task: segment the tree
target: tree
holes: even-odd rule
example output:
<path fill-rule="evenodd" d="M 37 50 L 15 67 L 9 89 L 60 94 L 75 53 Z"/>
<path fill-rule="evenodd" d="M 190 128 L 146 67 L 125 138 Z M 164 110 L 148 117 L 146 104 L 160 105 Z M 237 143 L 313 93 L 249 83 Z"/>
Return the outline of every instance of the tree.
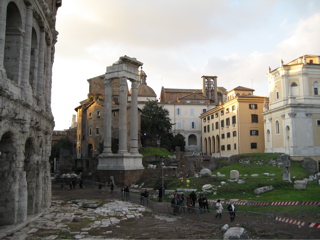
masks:
<path fill-rule="evenodd" d="M 183 151 L 184 151 L 185 147 L 185 138 L 182 134 L 178 133 L 180 134 L 175 135 L 172 140 L 172 147 L 174 150 L 176 146 L 180 147 L 180 150 Z"/>
<path fill-rule="evenodd" d="M 157 101 L 148 101 L 142 110 L 141 123 L 141 141 L 143 146 L 149 146 L 158 147 L 158 141 L 162 142 L 165 138 L 166 135 L 170 133 L 172 126 L 169 116 L 169 112 L 161 106 L 158 106 Z"/>
<path fill-rule="evenodd" d="M 53 160 L 55 158 L 59 158 L 60 156 L 60 148 L 67 149 L 71 150 L 72 149 L 72 145 L 71 141 L 67 138 L 65 137 L 60 139 L 55 143 L 52 145 L 51 152 L 50 160 Z"/>

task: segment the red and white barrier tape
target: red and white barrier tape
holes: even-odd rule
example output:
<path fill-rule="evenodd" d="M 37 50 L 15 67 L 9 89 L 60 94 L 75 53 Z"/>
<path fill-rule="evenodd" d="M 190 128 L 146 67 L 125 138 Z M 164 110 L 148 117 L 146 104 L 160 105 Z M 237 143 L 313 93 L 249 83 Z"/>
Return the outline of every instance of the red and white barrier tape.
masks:
<path fill-rule="evenodd" d="M 287 205 L 285 206 L 294 205 L 298 205 L 301 203 L 297 201 L 289 201 L 283 202 L 285 201 L 281 202 L 272 202 L 271 205 Z"/>
<path fill-rule="evenodd" d="M 320 223 L 308 223 L 309 227 L 318 228 L 320 228 Z"/>
<path fill-rule="evenodd" d="M 297 225 L 302 226 L 306 225 L 305 224 L 305 223 L 304 221 L 300 221 L 288 218 L 280 217 L 276 217 L 276 220 L 279 221 L 283 222 Z"/>

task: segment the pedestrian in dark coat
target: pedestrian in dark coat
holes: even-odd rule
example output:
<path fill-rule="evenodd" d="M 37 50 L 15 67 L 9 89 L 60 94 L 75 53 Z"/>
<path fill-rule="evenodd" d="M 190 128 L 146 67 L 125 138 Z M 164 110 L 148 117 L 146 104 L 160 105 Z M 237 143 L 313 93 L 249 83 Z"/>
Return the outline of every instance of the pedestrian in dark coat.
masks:
<path fill-rule="evenodd" d="M 236 212 L 235 214 L 236 210 L 235 206 L 233 202 L 230 202 L 230 203 L 227 208 L 229 212 L 230 217 L 230 221 L 233 222 L 235 218 Z"/>

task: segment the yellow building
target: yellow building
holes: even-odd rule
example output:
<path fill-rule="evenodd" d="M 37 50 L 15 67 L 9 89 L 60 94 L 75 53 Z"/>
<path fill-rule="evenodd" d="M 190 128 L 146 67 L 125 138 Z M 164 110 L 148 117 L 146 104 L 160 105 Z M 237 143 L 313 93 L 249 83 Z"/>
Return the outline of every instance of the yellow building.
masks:
<path fill-rule="evenodd" d="M 264 112 L 265 126 L 265 132 L 266 152 L 280 152 L 288 154 L 294 160 L 301 160 L 305 157 L 309 157 L 319 161 L 320 159 L 320 97 L 319 93 L 320 81 L 320 56 L 312 55 L 304 55 L 286 64 L 281 61 L 280 66 L 273 70 L 269 69 L 267 76 L 268 80 L 270 97 L 270 104 L 268 109 Z"/>
<path fill-rule="evenodd" d="M 202 124 L 202 152 L 215 157 L 227 157 L 235 154 L 246 153 L 253 153 L 264 152 L 264 131 L 263 116 L 262 114 L 264 107 L 268 102 L 268 98 L 253 95 L 254 90 L 249 88 L 239 86 L 227 93 L 227 102 L 200 115 L 200 117 Z"/>

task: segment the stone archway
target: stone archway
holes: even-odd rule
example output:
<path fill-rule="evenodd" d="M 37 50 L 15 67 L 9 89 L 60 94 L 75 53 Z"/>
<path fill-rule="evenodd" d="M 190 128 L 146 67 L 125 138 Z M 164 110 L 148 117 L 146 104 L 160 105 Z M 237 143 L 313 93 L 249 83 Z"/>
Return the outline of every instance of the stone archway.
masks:
<path fill-rule="evenodd" d="M 16 224 L 16 212 L 18 207 L 15 200 L 15 195 L 16 193 L 14 189 L 14 179 L 15 177 L 13 171 L 15 163 L 14 161 L 16 153 L 14 142 L 13 133 L 9 131 L 3 134 L 0 141 L 0 191 L 1 192 L 0 197 L 0 204 L 1 208 L 0 215 L 0 226 L 5 225 Z"/>

